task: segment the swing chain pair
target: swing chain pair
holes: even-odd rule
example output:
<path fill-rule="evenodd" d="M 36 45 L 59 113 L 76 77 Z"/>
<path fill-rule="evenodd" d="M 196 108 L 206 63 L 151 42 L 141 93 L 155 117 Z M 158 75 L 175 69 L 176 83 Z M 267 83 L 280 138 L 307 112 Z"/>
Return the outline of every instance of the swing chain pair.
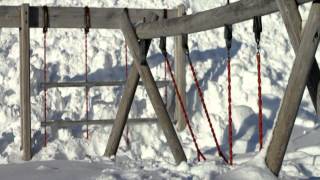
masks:
<path fill-rule="evenodd" d="M 193 78 L 196 85 L 197 90 L 203 109 L 205 112 L 207 120 L 208 121 L 211 132 L 214 139 L 219 156 L 221 156 L 226 163 L 228 163 L 228 161 L 222 151 L 218 142 L 213 126 L 210 118 L 209 113 L 207 109 L 206 102 L 205 104 L 203 93 L 200 87 L 200 85 L 196 75 L 196 72 L 193 65 L 191 60 L 190 55 L 188 44 L 188 38 L 187 34 L 182 34 L 182 47 L 185 54 L 189 63 L 190 68 L 192 72 Z"/>
<path fill-rule="evenodd" d="M 197 160 L 200 161 L 201 159 L 206 160 L 206 158 L 201 151 L 199 147 L 194 133 L 191 127 L 191 124 L 188 116 L 187 111 L 183 103 L 182 98 L 177 85 L 176 81 L 174 77 L 170 63 L 168 59 L 168 54 L 166 48 L 166 37 L 160 37 L 160 42 L 159 47 L 161 51 L 163 56 L 164 56 L 164 60 L 165 62 L 172 80 L 176 94 L 178 98 L 178 101 L 180 105 L 182 111 L 188 128 L 195 146 L 197 153 Z"/>

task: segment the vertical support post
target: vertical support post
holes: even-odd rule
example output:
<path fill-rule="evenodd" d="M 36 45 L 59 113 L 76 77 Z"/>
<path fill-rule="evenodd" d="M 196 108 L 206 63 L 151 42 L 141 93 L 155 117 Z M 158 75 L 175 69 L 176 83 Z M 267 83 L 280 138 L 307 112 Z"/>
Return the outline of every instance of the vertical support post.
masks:
<path fill-rule="evenodd" d="M 183 40 L 182 36 L 177 36 L 174 38 L 175 52 L 175 77 L 177 82 L 177 86 L 182 98 L 183 104 L 186 105 L 186 58 L 183 49 Z M 180 131 L 184 130 L 186 126 L 186 122 L 182 113 L 182 110 L 179 103 L 178 97 L 176 95 L 175 100 L 176 103 L 175 108 L 175 118 L 177 122 L 176 128 L 179 132 Z M 178 17 L 186 15 L 185 6 L 182 4 L 178 6 L 178 13 L 177 15 Z"/>
<path fill-rule="evenodd" d="M 314 57 L 319 43 L 320 35 L 320 2 L 315 0 L 312 6 L 310 12 L 302 37 L 301 43 L 297 52 L 293 67 L 292 68 L 284 96 L 282 100 L 281 106 L 279 111 L 277 120 L 269 147 L 267 151 L 266 162 L 267 166 L 273 174 L 278 175 L 281 168 L 287 147 L 298 111 L 306 84 L 314 61 Z"/>
<path fill-rule="evenodd" d="M 32 156 L 31 151 L 31 114 L 30 91 L 30 50 L 29 52 L 30 46 L 30 40 L 29 17 L 29 5 L 24 3 L 21 7 L 21 26 L 19 30 L 20 34 L 20 49 L 21 47 L 20 54 L 20 91 L 21 117 L 21 121 L 22 137 L 22 159 L 26 161 L 31 159 Z"/>

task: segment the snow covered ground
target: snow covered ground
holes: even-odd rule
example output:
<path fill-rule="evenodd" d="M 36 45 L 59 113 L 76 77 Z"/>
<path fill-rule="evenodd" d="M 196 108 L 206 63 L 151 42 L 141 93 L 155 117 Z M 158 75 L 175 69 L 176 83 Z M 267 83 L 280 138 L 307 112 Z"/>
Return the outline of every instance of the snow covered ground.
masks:
<path fill-rule="evenodd" d="M 207 162 L 197 162 L 195 149 L 189 132 L 186 130 L 178 134 L 189 161 L 178 166 L 173 165 L 175 164 L 161 129 L 155 124 L 130 126 L 131 150 L 122 140 L 116 159 L 109 159 L 102 157 L 111 127 L 89 126 L 89 140 L 84 139 L 85 127 L 77 126 L 67 129 L 48 128 L 49 134 L 49 142 L 46 148 L 42 147 L 44 136 L 40 123 L 43 119 L 43 91 L 40 86 L 43 76 L 43 60 L 42 29 L 31 29 L 31 73 L 32 131 L 34 156 L 31 162 L 20 162 L 20 140 L 19 54 L 18 29 L 0 29 L 0 164 L 1 179 L 83 179 L 238 179 L 270 179 L 274 178 L 266 168 L 263 162 L 265 150 L 258 154 L 257 117 L 257 76 L 255 56 L 256 49 L 252 29 L 252 20 L 234 25 L 234 37 L 232 51 L 233 116 L 235 165 L 231 167 L 227 165 L 219 158 L 198 97 L 191 73 L 187 67 L 187 80 L 188 110 L 201 149 L 207 158 Z M 223 28 L 189 35 L 189 42 L 192 60 L 196 68 L 218 139 L 224 151 L 228 153 L 227 136 L 227 101 L 226 58 Z M 279 12 L 263 17 L 262 52 L 262 81 L 265 142 L 270 138 L 275 119 L 295 56 Z M 315 113 L 307 90 L 301 104 L 295 126 L 280 175 L 281 179 L 320 179 L 320 126 L 319 119 Z M 84 50 L 83 29 L 49 29 L 48 42 L 49 81 L 75 81 L 84 79 Z M 89 80 L 120 80 L 125 78 L 124 40 L 120 30 L 91 30 L 89 34 Z M 173 8 L 182 3 L 187 6 L 189 14 L 224 5 L 224 0 L 209 1 L 205 0 L 154 0 L 150 1 L 140 0 L 106 0 L 86 1 L 74 0 L 70 1 L 56 0 L 0 0 L 0 5 L 19 5 L 24 2 L 32 5 L 69 6 L 152 8 Z M 85 118 L 84 89 L 80 88 L 49 89 L 49 119 L 77 120 Z M 90 89 L 90 119 L 114 118 L 123 87 L 102 87 Z M 143 87 L 139 86 L 129 117 L 155 117 L 152 106 Z M 158 48 L 158 39 L 152 43 L 148 61 L 156 80 L 163 79 L 164 75 L 162 57 Z M 307 18 L 310 3 L 300 7 L 304 22 Z M 169 51 L 173 56 L 173 40 L 169 38 L 168 47 Z M 320 52 L 318 48 L 316 59 L 320 59 Z"/>

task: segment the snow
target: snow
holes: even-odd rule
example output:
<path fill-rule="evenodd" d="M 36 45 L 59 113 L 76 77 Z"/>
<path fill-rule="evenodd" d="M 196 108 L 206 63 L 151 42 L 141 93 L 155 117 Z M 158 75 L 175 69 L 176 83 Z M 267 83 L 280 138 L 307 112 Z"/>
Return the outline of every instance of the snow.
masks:
<path fill-rule="evenodd" d="M 189 162 L 176 166 L 161 129 L 155 124 L 135 125 L 130 127 L 129 136 L 131 141 L 130 150 L 122 140 L 116 157 L 111 159 L 102 157 L 111 128 L 89 125 L 89 140 L 85 140 L 85 127 L 77 126 L 66 129 L 48 128 L 49 142 L 47 147 L 43 147 L 44 135 L 40 123 L 43 119 L 43 91 L 40 86 L 43 76 L 43 62 L 42 29 L 31 29 L 31 75 L 32 131 L 34 156 L 30 162 L 21 162 L 20 141 L 20 132 L 19 43 L 18 29 L 0 29 L 0 165 L 1 179 L 210 179 L 275 179 L 264 163 L 265 152 L 272 130 L 295 56 L 279 13 L 263 16 L 262 21 L 264 27 L 261 40 L 263 109 L 264 119 L 264 149 L 259 153 L 257 122 L 257 77 L 255 55 L 256 50 L 252 28 L 252 21 L 245 21 L 234 25 L 234 35 L 232 51 L 232 75 L 234 134 L 234 166 L 230 167 L 219 158 L 198 97 L 189 67 L 186 74 L 187 84 L 188 110 L 199 145 L 208 160 L 197 162 L 196 153 L 190 134 L 186 129 L 178 134 Z M 215 130 L 219 141 L 226 155 L 228 151 L 227 94 L 226 84 L 227 80 L 223 28 L 219 28 L 189 35 L 189 44 L 191 52 L 191 58 L 195 66 Z M 320 177 L 320 147 L 319 119 L 315 114 L 313 106 L 307 91 L 304 94 L 280 175 L 281 179 L 316 179 Z M 49 29 L 47 54 L 50 81 L 75 81 L 84 80 L 84 40 L 83 29 Z M 89 35 L 88 43 L 89 67 L 89 80 L 120 80 L 125 79 L 124 40 L 120 30 L 97 30 L 91 29 Z M 116 7 L 145 8 L 173 8 L 182 3 L 186 5 L 189 14 L 224 5 L 224 0 L 209 1 L 205 0 L 160 0 L 156 1 L 130 0 L 65 1 L 61 0 L 1 0 L 0 5 L 19 5 L 24 2 L 33 5 L 64 6 Z M 48 95 L 49 119 L 78 120 L 85 117 L 84 88 L 61 88 L 59 89 L 50 89 Z M 90 90 L 90 119 L 103 119 L 114 118 L 123 91 L 123 87 L 98 87 Z M 156 117 L 153 108 L 143 87 L 138 87 L 129 117 Z M 158 48 L 159 40 L 154 40 L 147 58 L 156 81 L 164 78 L 162 57 Z M 310 7 L 309 3 L 299 7 L 304 24 Z M 168 51 L 173 56 L 173 38 L 168 38 Z M 318 49 L 316 57 L 320 60 L 320 53 Z M 169 97 L 171 98 L 174 92 L 170 91 Z M 164 93 L 163 87 L 159 92 Z M 130 55 L 129 62 L 133 62 Z"/>

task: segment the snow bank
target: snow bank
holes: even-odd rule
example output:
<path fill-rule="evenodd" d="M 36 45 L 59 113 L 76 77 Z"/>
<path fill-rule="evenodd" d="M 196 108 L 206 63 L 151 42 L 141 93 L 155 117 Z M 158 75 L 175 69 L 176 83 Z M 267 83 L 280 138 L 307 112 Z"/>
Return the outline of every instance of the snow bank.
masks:
<path fill-rule="evenodd" d="M 20 145 L 19 54 L 18 29 L 0 29 L 0 147 L 0 163 L 9 165 L 2 165 L 0 169 L 1 177 L 21 179 L 29 176 L 25 174 L 30 172 L 30 180 L 36 177 L 40 179 L 50 176 L 63 179 L 72 175 L 80 178 L 117 179 L 133 177 L 137 179 L 175 179 L 249 178 L 258 179 L 273 178 L 265 167 L 245 163 L 257 155 L 258 150 L 257 121 L 257 79 L 254 36 L 252 30 L 252 21 L 234 24 L 234 37 L 232 51 L 232 74 L 234 134 L 235 167 L 229 167 L 219 158 L 203 111 L 188 66 L 186 75 L 187 83 L 188 110 L 200 147 L 209 161 L 197 163 L 196 152 L 189 133 L 183 130 L 179 135 L 189 162 L 176 167 L 162 131 L 156 124 L 148 124 L 130 127 L 131 148 L 129 150 L 122 140 L 116 161 L 97 158 L 103 155 L 111 127 L 89 126 L 89 140 L 84 139 L 85 127 L 77 126 L 67 129 L 48 128 L 49 142 L 46 148 L 42 148 L 44 137 L 40 123 L 43 119 L 43 91 L 40 86 L 43 76 L 43 53 L 41 29 L 31 29 L 31 74 L 32 130 L 34 157 L 31 163 L 20 164 Z M 228 153 L 227 130 L 227 85 L 225 51 L 223 28 L 188 35 L 192 60 L 198 73 L 198 78 L 205 97 L 218 139 L 224 152 Z M 263 17 L 263 31 L 261 40 L 263 109 L 264 117 L 264 141 L 270 137 L 280 103 L 293 62 L 294 54 L 279 12 Z M 305 92 L 280 176 L 284 178 L 310 178 L 320 176 L 319 161 L 320 145 L 319 122 L 314 111 L 309 95 Z M 49 76 L 50 81 L 76 81 L 84 79 L 84 51 L 83 29 L 49 29 L 48 38 L 48 52 Z M 119 30 L 91 30 L 89 34 L 89 80 L 120 80 L 125 78 L 124 39 Z M 153 8 L 173 8 L 182 3 L 187 6 L 189 14 L 224 5 L 226 1 L 188 0 L 165 1 L 123 0 L 72 1 L 52 0 L 1 0 L 0 5 L 19 5 L 24 2 L 33 5 L 65 6 L 118 7 Z M 49 90 L 49 119 L 75 120 L 85 117 L 84 102 L 84 88 L 61 88 Z M 115 118 L 123 88 L 119 87 L 103 87 L 90 89 L 90 119 Z M 144 88 L 139 86 L 129 116 L 134 117 L 155 117 L 153 109 Z M 151 46 L 148 61 L 155 79 L 163 79 L 164 75 L 162 58 L 158 46 L 159 41 L 155 40 Z M 300 7 L 304 23 L 311 4 Z M 173 56 L 173 39 L 169 37 L 168 44 L 169 53 Z M 258 155 L 259 163 L 263 162 L 263 155 Z M 320 59 L 319 49 L 316 58 Z M 64 160 L 80 160 L 69 162 Z M 36 162 L 54 160 L 50 162 Z M 129 63 L 133 62 L 130 56 Z M 159 90 L 163 94 L 163 89 Z M 24 173 L 14 173 L 19 171 Z"/>

